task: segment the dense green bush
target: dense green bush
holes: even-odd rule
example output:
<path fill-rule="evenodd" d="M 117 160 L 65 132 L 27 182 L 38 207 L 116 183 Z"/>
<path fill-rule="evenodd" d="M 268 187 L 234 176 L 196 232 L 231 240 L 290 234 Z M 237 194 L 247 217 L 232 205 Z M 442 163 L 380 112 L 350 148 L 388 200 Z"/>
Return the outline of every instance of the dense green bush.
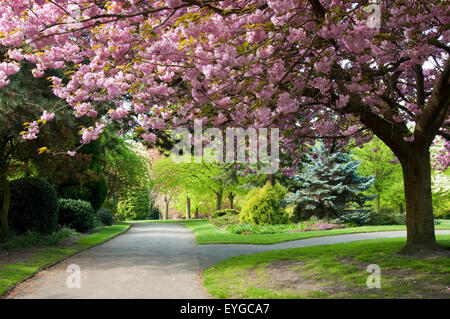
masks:
<path fill-rule="evenodd" d="M 113 224 L 114 220 L 113 214 L 112 213 L 110 209 L 103 207 L 96 212 L 96 216 L 99 221 L 100 221 L 102 225 L 109 226 Z"/>
<path fill-rule="evenodd" d="M 239 223 L 239 215 L 235 214 L 230 214 L 228 215 L 224 215 L 219 217 L 213 218 L 210 221 L 210 223 L 218 227 L 223 227 Z"/>
<path fill-rule="evenodd" d="M 370 211 L 362 210 L 356 210 L 354 211 L 350 211 L 343 213 L 340 217 L 336 219 L 336 222 L 343 224 L 349 224 L 353 226 L 358 226 L 369 225 L 371 222 L 371 213 Z"/>
<path fill-rule="evenodd" d="M 211 216 L 211 218 L 216 218 L 221 217 L 227 215 L 238 215 L 241 213 L 237 210 L 233 209 L 221 209 L 223 210 L 218 210 L 214 212 Z"/>
<path fill-rule="evenodd" d="M 86 186 L 82 184 L 78 184 L 74 185 L 59 185 L 57 189 L 59 197 L 62 198 L 88 201 L 91 195 L 91 190 Z"/>
<path fill-rule="evenodd" d="M 240 214 L 240 223 L 250 223 L 258 225 L 269 224 L 282 224 L 287 222 L 288 217 L 281 203 L 286 194 L 286 189 L 278 183 L 273 188 L 269 182 L 263 188 L 254 189 L 246 196 L 244 205 Z"/>
<path fill-rule="evenodd" d="M 370 225 L 405 225 L 406 223 L 406 218 L 405 214 L 392 214 L 380 212 L 381 213 L 372 212 L 370 216 Z"/>
<path fill-rule="evenodd" d="M 119 202 L 117 210 L 117 219 L 122 220 L 142 220 L 150 218 L 150 204 L 149 197 L 147 189 L 139 189 L 129 193 L 128 196 L 120 201 Z"/>
<path fill-rule="evenodd" d="M 379 213 L 360 210 L 354 210 L 356 211 L 347 212 L 343 214 L 335 220 L 337 223 L 344 224 L 348 224 L 352 226 L 377 225 L 404 225 L 406 222 L 405 215 L 400 214 L 396 214 L 390 213 L 386 211 L 382 211 Z"/>
<path fill-rule="evenodd" d="M 150 203 L 150 211 L 148 219 L 152 220 L 156 220 L 160 219 L 160 211 L 158 207 L 153 203 Z"/>
<path fill-rule="evenodd" d="M 57 193 L 53 186 L 45 180 L 40 178 L 27 177 L 20 179 L 14 180 L 10 182 L 11 194 L 11 203 L 8 215 L 9 224 L 12 230 L 17 234 L 22 234 L 29 231 L 43 233 L 51 233 L 56 231 L 58 216 L 58 200 Z M 0 207 L 2 204 L 3 195 L 0 194 Z"/>
<path fill-rule="evenodd" d="M 85 185 L 89 188 L 90 192 L 91 190 L 91 194 L 88 199 L 88 200 L 91 204 L 93 209 L 97 211 L 97 210 L 101 208 L 106 198 L 107 192 L 108 191 L 106 179 L 102 177 L 95 180 L 92 180 Z"/>
<path fill-rule="evenodd" d="M 450 219 L 450 208 L 447 210 L 438 210 L 438 211 L 434 213 L 434 217 L 438 219 Z"/>
<path fill-rule="evenodd" d="M 96 211 L 101 208 L 106 198 L 107 192 L 107 183 L 105 178 L 102 177 L 97 179 L 90 181 L 84 184 L 80 183 L 58 185 L 58 191 L 59 197 L 63 198 L 81 200 L 90 202 L 93 209 Z"/>
<path fill-rule="evenodd" d="M 55 246 L 61 242 L 65 238 L 72 236 L 78 236 L 79 234 L 68 228 L 63 227 L 58 231 L 51 234 L 45 234 L 34 232 L 27 232 L 21 235 L 18 235 L 12 232 L 9 237 L 5 243 L 0 243 L 0 250 L 8 250 L 20 248 L 26 248 L 38 245 L 51 246 Z"/>
<path fill-rule="evenodd" d="M 58 223 L 63 226 L 73 228 L 80 232 L 88 232 L 94 229 L 97 225 L 94 211 L 90 203 L 86 201 L 70 199 L 59 199 L 59 216 Z"/>

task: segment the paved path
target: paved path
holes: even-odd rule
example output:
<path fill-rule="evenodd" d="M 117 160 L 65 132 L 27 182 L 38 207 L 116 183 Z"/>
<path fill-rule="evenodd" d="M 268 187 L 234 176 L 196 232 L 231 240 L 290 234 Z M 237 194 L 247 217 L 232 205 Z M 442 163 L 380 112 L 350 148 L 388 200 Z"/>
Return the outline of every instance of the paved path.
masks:
<path fill-rule="evenodd" d="M 406 236 L 406 232 L 402 231 L 341 235 L 313 238 L 287 242 L 271 245 L 244 245 L 238 244 L 196 245 L 194 236 L 189 229 L 177 224 L 165 224 L 135 223 L 128 232 L 106 243 L 80 253 L 62 262 L 39 273 L 34 277 L 16 287 L 8 297 L 13 298 L 162 298 L 181 298 L 192 299 L 209 297 L 201 282 L 200 271 L 218 262 L 237 255 L 250 254 L 270 250 L 348 242 L 367 239 L 390 238 Z M 77 264 L 81 270 L 81 288 L 68 288 L 66 282 L 70 273 L 65 271 L 70 264 Z M 439 234 L 450 234 L 450 230 L 436 232 Z"/>

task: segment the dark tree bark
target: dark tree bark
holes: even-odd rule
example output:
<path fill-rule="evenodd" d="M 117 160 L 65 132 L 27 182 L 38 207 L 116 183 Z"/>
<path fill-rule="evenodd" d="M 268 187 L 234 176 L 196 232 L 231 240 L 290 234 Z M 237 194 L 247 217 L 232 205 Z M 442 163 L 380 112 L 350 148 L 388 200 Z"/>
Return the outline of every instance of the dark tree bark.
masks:
<path fill-rule="evenodd" d="M 165 204 L 164 217 L 163 219 L 166 220 L 170 219 L 169 218 L 169 208 L 170 198 L 166 196 L 164 199 Z"/>
<path fill-rule="evenodd" d="M 3 193 L 3 203 L 1 209 L 0 215 L 1 231 L 0 242 L 5 242 L 9 234 L 8 215 L 10 204 L 11 199 L 10 188 L 7 178 L 6 170 L 1 170 L 0 175 L 0 188 Z"/>
<path fill-rule="evenodd" d="M 269 174 L 269 180 L 272 187 L 276 186 L 275 185 L 276 180 L 275 179 L 275 175 L 273 174 Z"/>
<path fill-rule="evenodd" d="M 196 207 L 195 212 L 195 218 L 198 219 L 198 207 Z"/>
<path fill-rule="evenodd" d="M 406 204 L 407 243 L 401 252 L 406 254 L 421 253 L 427 251 L 439 249 L 439 247 L 436 243 L 435 235 L 431 188 L 431 178 L 430 155 L 428 148 L 420 151 L 413 152 L 402 161 L 402 165 L 404 178 L 404 184 Z"/>
<path fill-rule="evenodd" d="M 220 190 L 216 192 L 216 211 L 221 209 L 223 193 L 223 189 L 220 189 Z"/>
<path fill-rule="evenodd" d="M 231 191 L 228 195 L 229 200 L 230 204 L 230 208 L 233 209 L 234 209 L 234 199 L 236 195 L 232 192 Z"/>

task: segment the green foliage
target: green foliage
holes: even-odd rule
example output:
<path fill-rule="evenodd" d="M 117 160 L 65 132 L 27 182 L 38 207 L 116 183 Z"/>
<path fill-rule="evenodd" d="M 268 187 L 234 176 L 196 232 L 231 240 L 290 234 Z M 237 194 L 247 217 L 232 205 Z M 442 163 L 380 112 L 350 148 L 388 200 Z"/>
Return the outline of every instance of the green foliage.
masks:
<path fill-rule="evenodd" d="M 11 203 L 8 218 L 11 229 L 18 234 L 22 234 L 29 231 L 49 234 L 56 231 L 58 216 L 58 200 L 57 193 L 53 186 L 49 184 L 46 180 L 39 178 L 27 177 L 10 182 L 11 194 Z M 4 195 L 0 194 L 0 205 L 2 204 L 3 196 Z"/>
<path fill-rule="evenodd" d="M 287 222 L 287 216 L 281 203 L 286 194 L 286 189 L 278 183 L 273 188 L 270 183 L 266 183 L 266 185 L 261 188 L 256 188 L 249 192 L 245 199 L 245 201 L 240 214 L 240 219 L 241 223 L 250 223 L 258 225 L 271 224 L 282 224 Z"/>
<path fill-rule="evenodd" d="M 99 221 L 100 221 L 102 225 L 108 226 L 112 225 L 114 221 L 114 217 L 110 209 L 103 207 L 96 212 L 96 216 Z"/>
<path fill-rule="evenodd" d="M 104 202 L 106 198 L 107 192 L 107 184 L 106 179 L 102 177 L 102 178 L 95 179 L 88 182 L 86 186 L 88 187 L 91 193 L 91 194 L 88 199 L 88 200 L 91 204 L 93 209 L 96 210 L 100 209 Z"/>
<path fill-rule="evenodd" d="M 130 138 L 126 136 L 118 136 L 116 132 L 110 128 L 105 128 L 104 133 L 101 138 L 101 145 L 103 152 L 101 160 L 103 169 L 103 173 L 106 179 L 108 188 L 108 198 L 123 197 L 127 195 L 130 189 L 137 187 L 143 187 L 148 180 L 148 168 L 149 160 L 147 157 L 141 156 L 137 150 L 138 144 L 131 144 L 126 140 Z"/>
<path fill-rule="evenodd" d="M 341 215 L 336 221 L 337 223 L 346 224 L 353 226 L 378 225 L 405 225 L 406 223 L 405 215 L 401 214 L 396 214 L 385 209 L 379 213 L 362 210 L 358 210 L 346 212 Z"/>
<path fill-rule="evenodd" d="M 283 227 L 286 225 L 272 225 L 268 224 L 264 225 L 257 225 L 249 223 L 238 223 L 229 226 L 225 229 L 228 231 L 235 234 L 269 234 L 282 233 L 286 232 L 286 227 Z"/>
<path fill-rule="evenodd" d="M 356 204 L 360 207 L 363 207 L 366 201 L 373 199 L 373 196 L 368 196 L 363 193 L 372 187 L 374 180 L 373 176 L 361 176 L 357 171 L 361 162 L 352 160 L 349 154 L 340 152 L 330 153 L 321 143 L 318 146 L 313 148 L 310 153 L 306 154 L 302 170 L 293 178 L 297 185 L 295 192 L 288 194 L 287 199 L 287 204 L 296 204 L 297 207 L 294 214 L 298 220 L 304 220 L 314 216 L 327 219 L 338 217 L 340 211 L 341 211 L 351 204 Z"/>
<path fill-rule="evenodd" d="M 238 215 L 241 213 L 237 210 L 233 209 L 223 209 L 221 210 L 215 211 L 211 216 L 211 218 L 215 218 L 224 216 L 229 215 Z"/>
<path fill-rule="evenodd" d="M 233 214 L 226 214 L 228 215 L 223 215 L 219 217 L 212 218 L 210 221 L 210 223 L 218 227 L 225 227 L 231 225 L 233 225 L 239 223 L 239 215 Z"/>
<path fill-rule="evenodd" d="M 433 199 L 433 210 L 435 218 L 448 219 L 450 219 L 450 191 L 445 192 L 441 190 L 434 192 L 432 196 L 433 196 L 432 201 Z"/>
<path fill-rule="evenodd" d="M 349 211 L 342 214 L 336 221 L 337 222 L 343 224 L 348 224 L 352 226 L 358 226 L 369 225 L 371 221 L 371 212 L 366 210 L 356 210 L 354 211 Z"/>
<path fill-rule="evenodd" d="M 130 192 L 126 197 L 119 201 L 117 211 L 117 216 L 116 216 L 118 220 L 142 220 L 150 218 L 150 204 L 148 190 L 145 188 L 142 189 L 138 189 Z"/>
<path fill-rule="evenodd" d="M 148 219 L 153 220 L 157 220 L 159 219 L 161 214 L 159 209 L 152 201 L 150 204 L 150 211 Z"/>
<path fill-rule="evenodd" d="M 69 186 L 61 185 L 58 189 L 58 194 L 60 198 L 74 199 L 88 201 L 88 200 L 91 195 L 91 190 L 85 185 L 81 184 L 78 184 L 74 185 L 67 185 Z"/>
<path fill-rule="evenodd" d="M 43 234 L 35 232 L 27 232 L 21 235 L 11 234 L 5 243 L 0 244 L 0 250 L 7 250 L 21 248 L 26 248 L 38 245 L 51 246 L 56 246 L 63 239 L 71 236 L 80 235 L 69 228 L 63 227 L 58 231 L 51 234 Z"/>
<path fill-rule="evenodd" d="M 93 179 L 85 183 L 77 183 L 69 185 L 61 185 L 58 187 L 58 191 L 60 198 L 64 198 L 71 199 L 81 200 L 90 202 L 92 207 L 95 211 L 99 209 L 103 204 L 106 198 L 107 192 L 107 183 L 105 178 L 101 177 L 99 178 Z"/>
<path fill-rule="evenodd" d="M 405 225 L 406 223 L 406 215 L 404 214 L 396 214 L 388 213 L 381 211 L 380 213 L 372 212 L 370 218 L 370 225 Z"/>
<path fill-rule="evenodd" d="M 86 201 L 81 200 L 67 199 L 59 199 L 59 214 L 58 223 L 65 226 L 76 229 L 78 231 L 83 233 L 88 232 L 92 230 L 96 227 L 95 213 L 90 203 Z"/>
<path fill-rule="evenodd" d="M 354 148 L 351 153 L 355 159 L 362 161 L 358 170 L 363 176 L 367 176 L 371 175 L 375 178 L 372 191 L 371 193 L 376 194 L 379 198 L 381 208 L 390 208 L 398 212 L 401 205 L 405 208 L 405 199 L 403 183 L 403 174 L 401 166 L 393 153 L 379 138 L 375 137 L 373 140 L 366 144 L 361 148 Z"/>
<path fill-rule="evenodd" d="M 114 216 L 118 215 L 117 214 L 117 204 L 115 204 L 112 200 L 108 200 L 108 199 L 104 202 L 102 207 L 109 209 L 113 215 Z"/>

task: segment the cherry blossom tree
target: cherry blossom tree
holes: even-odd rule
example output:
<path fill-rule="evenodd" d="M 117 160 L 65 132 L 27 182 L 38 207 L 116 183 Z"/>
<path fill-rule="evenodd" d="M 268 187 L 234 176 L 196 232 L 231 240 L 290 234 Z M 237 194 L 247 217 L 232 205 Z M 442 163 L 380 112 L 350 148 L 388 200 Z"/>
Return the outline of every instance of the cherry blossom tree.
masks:
<path fill-rule="evenodd" d="M 37 64 L 32 74 L 40 77 L 47 68 L 67 68 L 66 77 L 50 79 L 55 95 L 67 101 L 76 116 L 98 117 L 97 125 L 81 130 L 81 142 L 86 143 L 97 138 L 109 121 L 120 121 L 134 128 L 139 136 L 152 144 L 168 130 L 181 126 L 192 127 L 194 119 L 201 120 L 204 126 L 275 127 L 280 129 L 284 151 L 292 156 L 294 165 L 299 162 L 305 146 L 321 138 L 327 146 L 343 145 L 353 139 L 358 145 L 367 142 L 374 133 L 396 154 L 403 168 L 407 216 L 407 243 L 402 252 L 409 253 L 439 249 L 435 239 L 431 197 L 430 158 L 429 149 L 437 135 L 445 139 L 443 153 L 436 158 L 442 168 L 449 166 L 450 132 L 450 85 L 449 40 L 450 7 L 442 0 L 403 0 L 381 1 L 369 6 L 369 1 L 343 0 L 222 0 L 120 0 L 114 1 L 92 0 L 18 0 L 0 2 L 0 44 L 9 49 L 9 59 L 0 62 L 0 85 L 8 85 L 8 76 L 18 71 L 20 61 L 25 59 Z M 112 105 L 108 118 L 100 117 L 94 105 L 104 100 Z M 32 140 L 40 130 L 38 124 L 29 126 L 23 137 Z M 295 166 L 284 170 L 293 174 Z"/>

